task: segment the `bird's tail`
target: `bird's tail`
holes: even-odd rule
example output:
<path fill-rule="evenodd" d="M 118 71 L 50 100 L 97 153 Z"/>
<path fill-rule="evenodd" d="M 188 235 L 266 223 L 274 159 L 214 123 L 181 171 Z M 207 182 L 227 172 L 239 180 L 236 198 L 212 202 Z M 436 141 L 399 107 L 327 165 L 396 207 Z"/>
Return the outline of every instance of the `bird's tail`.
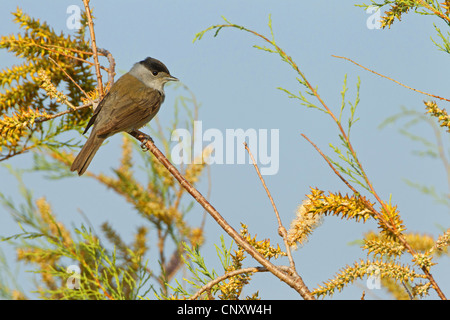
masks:
<path fill-rule="evenodd" d="M 90 135 L 90 136 L 75 159 L 70 169 L 72 171 L 77 171 L 80 176 L 85 172 L 93 158 L 105 139 L 98 137 L 95 133 Z"/>

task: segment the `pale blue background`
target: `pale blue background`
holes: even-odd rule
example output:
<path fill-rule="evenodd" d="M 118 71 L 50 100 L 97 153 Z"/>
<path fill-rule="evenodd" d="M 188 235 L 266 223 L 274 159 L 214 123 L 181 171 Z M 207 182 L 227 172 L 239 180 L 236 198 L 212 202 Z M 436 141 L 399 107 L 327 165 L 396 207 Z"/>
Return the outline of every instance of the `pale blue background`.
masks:
<path fill-rule="evenodd" d="M 275 36 L 279 45 L 293 58 L 333 111 L 338 112 L 344 75 L 348 73 L 348 100 L 353 102 L 357 77 L 361 77 L 361 103 L 356 114 L 361 118 L 352 131 L 353 142 L 362 163 L 380 196 L 397 204 L 408 230 L 427 233 L 435 236 L 440 233 L 439 226 L 448 228 L 450 220 L 448 209 L 406 185 L 403 178 L 434 186 L 442 192 L 448 192 L 443 166 L 439 161 L 416 157 L 411 153 L 420 147 L 403 136 L 392 126 L 379 131 L 378 125 L 389 116 L 398 113 L 402 105 L 423 112 L 425 97 L 365 71 L 347 62 L 331 57 L 332 54 L 349 57 L 368 67 L 421 90 L 448 97 L 448 56 L 435 48 L 430 39 L 435 36 L 433 22 L 445 28 L 435 17 L 407 15 L 389 30 L 369 30 L 366 25 L 367 14 L 352 1 L 322 0 L 318 1 L 94 1 L 90 2 L 94 9 L 97 43 L 99 47 L 108 49 L 116 59 L 118 76 L 129 69 L 133 63 L 148 56 L 159 58 L 168 66 L 170 71 L 190 87 L 202 105 L 199 116 L 204 129 L 217 128 L 224 132 L 228 128 L 280 129 L 280 169 L 277 175 L 264 177 L 287 228 L 297 209 L 312 185 L 326 191 L 348 193 L 348 189 L 332 172 L 320 156 L 299 134 L 304 133 L 329 155 L 328 143 L 338 144 L 337 128 L 330 118 L 314 110 L 305 108 L 275 88 L 281 86 L 297 92 L 296 73 L 276 56 L 253 49 L 252 44 L 265 45 L 255 37 L 235 29 L 223 29 L 217 39 L 210 32 L 200 42 L 192 43 L 195 34 L 211 25 L 222 23 L 221 14 L 233 22 L 268 35 L 267 18 L 272 13 Z M 25 174 L 25 182 L 34 192 L 35 198 L 46 196 L 60 220 L 78 228 L 84 221 L 78 210 L 84 211 L 97 231 L 102 222 L 107 221 L 120 231 L 126 241 L 131 241 L 133 233 L 142 220 L 133 213 L 131 206 L 113 193 L 89 178 L 71 178 L 55 182 L 43 179 L 40 173 Z M 277 233 L 276 220 L 271 206 L 252 165 L 213 165 L 211 203 L 238 230 L 241 222 L 248 224 L 250 233 L 283 244 Z M 294 252 L 297 268 L 307 285 L 312 289 L 333 276 L 341 268 L 367 256 L 359 247 L 348 243 L 362 238 L 363 233 L 376 228 L 374 221 L 362 224 L 330 217 L 314 232 L 306 246 Z M 66 26 L 66 8 L 73 3 L 82 6 L 82 1 L 2 1 L 0 5 L 0 35 L 17 33 L 19 27 L 12 23 L 12 13 L 19 5 L 28 15 L 47 21 L 58 32 L 72 33 Z M 299 299 L 298 294 L 270 274 L 257 274 L 243 294 L 250 294 L 257 290 L 262 299 Z M 91 171 L 110 173 L 120 155 L 121 135 L 116 135 L 98 154 L 90 167 Z M 214 246 L 224 232 L 208 217 L 206 225 L 206 242 L 202 250 L 208 266 L 222 274 Z M 365 289 L 367 299 L 388 297 L 380 290 L 368 290 L 364 281 L 359 281 L 333 299 L 359 299 Z M 449 259 L 445 256 L 432 270 L 436 280 L 446 294 L 450 296 Z M 20 202 L 15 180 L 4 167 L 0 167 L 0 191 Z M 5 210 L 1 209 L 0 235 L 7 236 L 21 231 Z M 159 115 L 163 124 L 170 124 L 175 91 L 168 87 L 166 103 Z M 32 164 L 32 155 L 16 156 L 4 163 L 28 169 Z M 28 268 L 23 266 L 18 273 L 20 283 L 25 290 L 31 288 L 32 274 L 22 272 Z M 10 66 L 18 61 L 3 49 L 0 53 L 0 69 Z M 1 247 L 14 271 L 15 254 L 7 244 L 1 243 Z M 422 125 L 414 128 L 416 134 L 433 139 L 431 128 Z M 198 223 L 204 210 L 197 205 L 191 214 L 192 224 Z M 207 194 L 206 175 L 199 187 L 202 193 Z M 249 258 L 245 266 L 258 265 Z M 85 139 L 74 132 L 70 138 Z M 151 253 L 155 253 L 155 245 L 150 243 Z M 286 258 L 276 263 L 287 264 Z"/>

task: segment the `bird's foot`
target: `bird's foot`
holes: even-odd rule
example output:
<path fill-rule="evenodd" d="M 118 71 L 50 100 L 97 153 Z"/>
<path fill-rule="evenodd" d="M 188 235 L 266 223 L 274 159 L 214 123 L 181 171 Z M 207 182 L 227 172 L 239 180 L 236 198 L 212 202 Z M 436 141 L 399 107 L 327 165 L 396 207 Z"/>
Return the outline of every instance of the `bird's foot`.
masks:
<path fill-rule="evenodd" d="M 142 141 L 140 146 L 144 152 L 145 152 L 149 150 L 146 144 L 150 141 L 153 142 L 153 140 L 149 135 L 145 135 Z"/>

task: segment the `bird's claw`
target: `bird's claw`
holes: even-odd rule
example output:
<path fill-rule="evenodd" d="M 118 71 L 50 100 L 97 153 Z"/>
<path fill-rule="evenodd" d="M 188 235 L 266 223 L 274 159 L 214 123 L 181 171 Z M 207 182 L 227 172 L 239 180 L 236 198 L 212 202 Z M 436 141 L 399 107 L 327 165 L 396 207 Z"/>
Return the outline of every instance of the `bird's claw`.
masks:
<path fill-rule="evenodd" d="M 144 137 L 142 141 L 140 146 L 144 152 L 148 151 L 149 149 L 146 144 L 150 141 L 153 142 L 153 139 L 149 136 L 148 135 Z"/>

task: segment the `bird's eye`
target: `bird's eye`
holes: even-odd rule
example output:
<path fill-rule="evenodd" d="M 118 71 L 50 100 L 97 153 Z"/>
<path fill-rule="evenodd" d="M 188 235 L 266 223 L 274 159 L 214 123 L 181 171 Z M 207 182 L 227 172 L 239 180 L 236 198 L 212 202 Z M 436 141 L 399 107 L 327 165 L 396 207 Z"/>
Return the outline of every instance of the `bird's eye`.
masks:
<path fill-rule="evenodd" d="M 152 73 L 154 76 L 158 75 L 158 71 L 152 71 Z"/>

